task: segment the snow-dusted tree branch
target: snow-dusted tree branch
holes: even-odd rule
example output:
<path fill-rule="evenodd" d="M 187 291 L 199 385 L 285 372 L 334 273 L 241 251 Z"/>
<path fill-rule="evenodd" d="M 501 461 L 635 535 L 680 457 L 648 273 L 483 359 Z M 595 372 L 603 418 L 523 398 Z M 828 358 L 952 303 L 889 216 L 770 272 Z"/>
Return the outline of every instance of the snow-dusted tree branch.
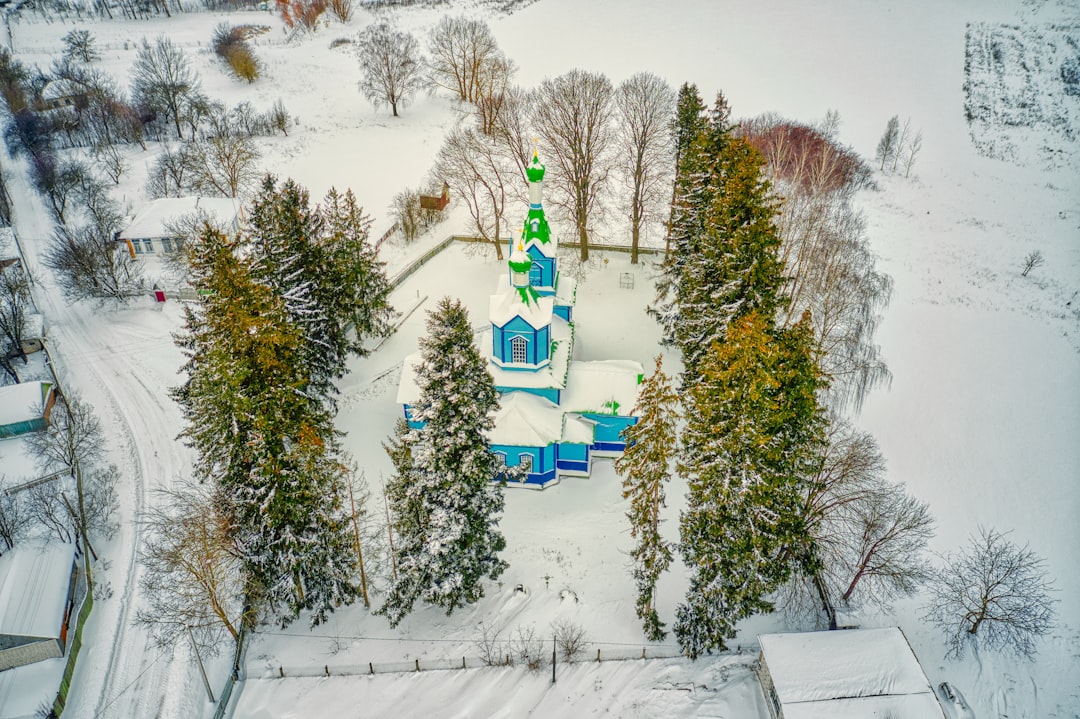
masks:
<path fill-rule="evenodd" d="M 971 537 L 969 546 L 943 558 L 945 562 L 931 586 L 932 601 L 926 608 L 926 618 L 943 630 L 948 653 L 956 657 L 962 657 L 969 645 L 1013 652 L 1029 658 L 1035 656 L 1037 640 L 1054 626 L 1053 583 L 1047 576 L 1045 561 L 1027 546 L 1019 547 L 1008 539 L 1007 535 L 992 529 L 980 528 L 978 536 Z"/>
<path fill-rule="evenodd" d="M 614 92 L 609 79 L 603 75 L 575 69 L 552 80 L 545 80 L 536 91 L 533 120 L 555 162 L 558 170 L 550 174 L 551 202 L 565 212 L 574 225 L 580 245 L 580 259 L 588 261 L 589 227 L 600 209 L 600 200 L 611 170 L 611 154 L 614 138 L 612 122 Z"/>
<path fill-rule="evenodd" d="M 230 536 L 228 521 L 203 485 L 188 485 L 180 489 L 163 493 L 163 502 L 152 505 L 142 520 L 148 536 L 141 552 L 141 562 L 144 572 L 140 580 L 149 606 L 137 613 L 137 622 L 146 626 L 159 646 L 168 647 L 183 639 L 188 628 L 202 652 L 217 654 L 226 635 L 236 642 L 239 635 L 243 602 L 242 561 Z"/>
<path fill-rule="evenodd" d="M 387 22 L 369 25 L 357 38 L 357 52 L 362 76 L 359 89 L 376 108 L 384 104 L 389 105 L 394 117 L 398 117 L 399 106 L 404 107 L 416 93 L 426 86 L 423 58 L 420 54 L 418 41 L 412 34 L 396 30 Z"/>
<path fill-rule="evenodd" d="M 616 165 L 629 195 L 626 203 L 631 227 L 631 264 L 637 264 L 641 232 L 663 217 L 673 171 L 672 124 L 675 102 L 675 93 L 664 80 L 650 73 L 639 73 L 630 77 L 619 86 L 615 94 L 615 103 L 618 110 L 619 128 Z"/>
<path fill-rule="evenodd" d="M 513 168 L 494 141 L 471 127 L 454 129 L 446 138 L 436 158 L 434 173 L 449 185 L 455 196 L 463 200 L 473 220 L 473 225 L 478 235 L 494 246 L 498 260 L 503 260 L 502 244 L 504 221 L 508 200 L 512 200 L 511 189 L 506 185 L 513 179 Z"/>

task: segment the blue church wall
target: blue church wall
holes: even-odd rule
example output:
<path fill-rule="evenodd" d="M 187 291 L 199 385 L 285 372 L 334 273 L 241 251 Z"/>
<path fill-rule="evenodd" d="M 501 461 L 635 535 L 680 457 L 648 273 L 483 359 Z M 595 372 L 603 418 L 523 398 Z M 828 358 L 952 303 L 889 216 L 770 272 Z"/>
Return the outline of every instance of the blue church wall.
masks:
<path fill-rule="evenodd" d="M 572 307 L 568 305 L 560 305 L 556 304 L 553 309 L 554 314 L 568 322 L 572 321 Z"/>
<path fill-rule="evenodd" d="M 606 452 L 622 452 L 626 446 L 625 440 L 622 436 L 622 432 L 628 427 L 634 425 L 637 421 L 637 417 L 628 417 L 589 413 L 582 413 L 583 417 L 595 423 L 594 434 L 594 442 L 591 446 L 591 450 Z"/>
<path fill-rule="evenodd" d="M 504 394 L 515 391 L 521 391 L 545 398 L 557 405 L 560 403 L 561 391 L 557 388 L 528 388 L 504 386 L 496 386 L 496 390 L 501 394 Z"/>
<path fill-rule="evenodd" d="M 545 484 L 555 479 L 556 461 L 556 452 L 554 443 L 543 447 L 526 447 L 510 445 L 492 445 L 491 449 L 492 453 L 501 456 L 508 467 L 515 467 L 521 465 L 523 457 L 532 457 L 532 469 L 528 475 L 526 482 L 530 484 Z"/>
<path fill-rule="evenodd" d="M 561 443 L 557 445 L 556 462 L 557 469 L 564 471 L 588 474 L 590 469 L 589 452 L 589 445 L 580 444 Z"/>
<path fill-rule="evenodd" d="M 502 327 L 493 327 L 493 349 L 498 360 L 503 363 L 509 363 L 513 362 L 512 340 L 516 337 L 524 337 L 527 343 L 526 348 L 526 357 L 529 364 L 537 365 L 548 362 L 550 358 L 550 326 L 546 326 L 538 330 L 532 327 L 523 319 L 519 317 L 515 317 Z M 519 369 L 528 372 L 530 368 L 522 368 L 506 367 L 507 370 Z"/>
<path fill-rule="evenodd" d="M 530 284 L 542 295 L 553 294 L 553 290 L 541 291 L 541 288 L 553 288 L 555 283 L 555 259 L 544 256 L 538 247 L 533 245 L 528 248 L 527 252 L 534 262 L 530 271 Z"/>
<path fill-rule="evenodd" d="M 422 429 L 426 424 L 426 422 L 418 421 L 413 419 L 411 405 L 407 404 L 404 404 L 404 416 L 410 429 Z"/>

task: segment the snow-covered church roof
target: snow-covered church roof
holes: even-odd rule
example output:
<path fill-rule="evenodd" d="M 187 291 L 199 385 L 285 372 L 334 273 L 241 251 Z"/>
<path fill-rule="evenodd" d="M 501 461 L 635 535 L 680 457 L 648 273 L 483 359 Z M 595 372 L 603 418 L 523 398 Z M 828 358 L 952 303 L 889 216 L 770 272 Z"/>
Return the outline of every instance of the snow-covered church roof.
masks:
<path fill-rule="evenodd" d="M 491 297 L 489 308 L 489 317 L 492 324 L 498 327 L 503 327 L 515 317 L 520 317 L 535 329 L 540 329 L 551 324 L 554 305 L 554 298 L 550 296 L 542 297 L 536 295 L 535 291 L 530 292 L 530 288 L 522 288 L 524 292 L 512 287 Z"/>
<path fill-rule="evenodd" d="M 601 361 L 573 361 L 569 364 L 566 387 L 561 404 L 567 411 L 630 416 L 636 404 L 641 380 L 645 371 L 640 363 L 632 360 L 605 360 Z"/>
<path fill-rule="evenodd" d="M 544 446 L 560 440 L 562 433 L 562 412 L 552 401 L 524 391 L 515 391 L 501 395 L 499 402 L 499 407 L 494 416 L 494 428 L 489 434 L 489 441 L 495 444 L 522 446 Z"/>

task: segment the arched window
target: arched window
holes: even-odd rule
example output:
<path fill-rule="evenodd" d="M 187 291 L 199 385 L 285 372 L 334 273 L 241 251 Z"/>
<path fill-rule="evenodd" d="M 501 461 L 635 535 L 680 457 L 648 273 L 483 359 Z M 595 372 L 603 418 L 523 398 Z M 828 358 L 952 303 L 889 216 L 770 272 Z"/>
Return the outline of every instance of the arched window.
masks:
<path fill-rule="evenodd" d="M 527 351 L 527 341 L 525 337 L 521 336 L 515 336 L 510 340 L 511 350 L 511 361 L 515 363 L 524 363 L 528 362 Z"/>

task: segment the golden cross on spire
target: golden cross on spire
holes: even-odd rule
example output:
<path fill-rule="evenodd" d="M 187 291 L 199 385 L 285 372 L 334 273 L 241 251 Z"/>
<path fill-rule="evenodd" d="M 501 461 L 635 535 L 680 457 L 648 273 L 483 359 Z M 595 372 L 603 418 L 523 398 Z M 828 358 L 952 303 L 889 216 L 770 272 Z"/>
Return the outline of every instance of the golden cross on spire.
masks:
<path fill-rule="evenodd" d="M 534 157 L 538 157 L 538 153 L 539 137 L 535 135 L 532 139 L 533 145 L 533 151 Z"/>

